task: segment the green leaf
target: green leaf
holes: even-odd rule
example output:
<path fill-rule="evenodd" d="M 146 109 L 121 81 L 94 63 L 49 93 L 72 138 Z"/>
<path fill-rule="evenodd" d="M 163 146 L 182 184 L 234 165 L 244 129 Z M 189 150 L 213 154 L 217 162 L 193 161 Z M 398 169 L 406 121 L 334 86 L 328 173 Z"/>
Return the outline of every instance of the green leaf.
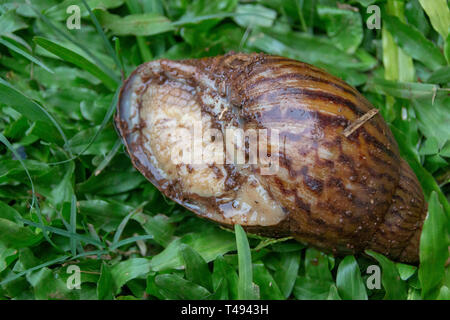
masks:
<path fill-rule="evenodd" d="M 300 251 L 295 251 L 293 252 L 282 253 L 280 256 L 281 259 L 280 264 L 280 268 L 274 273 L 274 278 L 284 297 L 287 298 L 290 296 L 296 280 L 297 279 L 300 261 Z"/>
<path fill-rule="evenodd" d="M 111 90 L 115 90 L 118 86 L 118 82 L 103 71 L 93 63 L 77 53 L 58 44 L 48 39 L 41 37 L 34 37 L 33 40 L 38 45 L 62 59 L 88 72 L 103 82 L 104 85 Z"/>
<path fill-rule="evenodd" d="M 415 266 L 405 264 L 401 263 L 397 263 L 396 265 L 400 276 L 403 281 L 407 280 L 413 276 L 417 270 L 417 267 Z"/>
<path fill-rule="evenodd" d="M 413 100 L 413 106 L 418 120 L 418 124 L 421 131 L 427 138 L 437 140 L 439 148 L 443 147 L 450 137 L 450 126 L 446 125 L 450 122 L 450 112 L 447 111 L 450 104 L 450 96 L 438 96 L 434 101 L 427 99 L 417 99 Z"/>
<path fill-rule="evenodd" d="M 236 244 L 238 253 L 239 271 L 238 299 L 243 300 L 252 300 L 257 298 L 253 282 L 253 276 L 251 254 L 249 245 L 247 237 L 245 232 L 240 225 L 236 224 L 235 226 Z"/>
<path fill-rule="evenodd" d="M 396 43 L 411 57 L 420 61 L 432 70 L 436 70 L 447 63 L 440 50 L 419 31 L 415 27 L 402 22 L 397 17 L 386 15 L 383 18 L 384 25 L 392 35 Z"/>
<path fill-rule="evenodd" d="M 337 272 L 336 283 L 339 292 L 339 296 L 346 300 L 367 300 L 367 294 L 364 282 L 363 282 L 358 264 L 354 256 L 349 255 L 344 258 L 339 265 Z"/>
<path fill-rule="evenodd" d="M 0 240 L 6 247 L 13 248 L 19 248 L 28 247 L 33 245 L 39 242 L 42 238 L 42 234 L 36 234 L 26 227 L 23 227 L 9 220 L 4 219 L 0 217 Z"/>
<path fill-rule="evenodd" d="M 114 292 L 116 291 L 114 288 L 114 283 L 111 271 L 111 269 L 104 261 L 102 264 L 101 270 L 101 274 L 97 284 L 97 298 L 100 300 L 112 300 L 114 297 Z"/>
<path fill-rule="evenodd" d="M 431 100 L 433 96 L 439 89 L 437 85 L 421 83 L 405 82 L 401 82 L 386 80 L 379 78 L 373 78 L 368 80 L 366 85 L 368 91 L 389 95 L 395 97 L 407 99 L 411 99 L 425 98 Z"/>
<path fill-rule="evenodd" d="M 185 263 L 185 269 L 186 279 L 199 285 L 203 287 L 212 292 L 212 278 L 207 264 L 205 261 L 197 252 L 187 245 L 183 244 L 181 247 L 181 252 L 183 259 Z"/>
<path fill-rule="evenodd" d="M 18 30 L 22 29 L 27 28 L 28 25 L 18 16 L 17 16 L 13 10 L 11 10 L 4 13 L 2 11 L 2 15 L 0 17 L 0 34 L 2 35 L 12 33 Z"/>
<path fill-rule="evenodd" d="M 360 14 L 354 11 L 329 6 L 317 5 L 317 12 L 321 20 L 324 25 L 328 35 L 334 44 L 340 49 L 348 53 L 354 53 L 361 43 L 363 39 L 363 33 L 362 20 Z"/>
<path fill-rule="evenodd" d="M 284 300 L 286 295 L 283 295 L 277 283 L 270 273 L 261 261 L 260 261 L 253 264 L 253 276 L 255 284 L 259 286 L 260 292 L 260 298 L 263 300 Z"/>
<path fill-rule="evenodd" d="M 6 219 L 11 221 L 21 226 L 23 225 L 22 221 L 22 217 L 19 212 L 18 212 L 12 207 L 1 201 L 0 202 L 0 218 Z"/>
<path fill-rule="evenodd" d="M 400 48 L 396 44 L 392 35 L 383 24 L 382 33 L 383 62 L 385 69 L 385 78 L 388 80 L 398 80 L 402 82 L 411 82 L 415 80 L 415 70 L 412 58 L 408 55 Z M 398 1 L 388 0 L 386 6 L 386 10 L 388 14 L 398 17 L 401 21 L 405 21 L 404 8 L 404 3 Z"/>
<path fill-rule="evenodd" d="M 433 83 L 442 84 L 450 83 L 450 66 L 446 66 L 440 68 L 436 70 L 427 78 L 427 82 L 429 83 Z"/>
<path fill-rule="evenodd" d="M 121 193 L 129 191 L 137 188 L 145 179 L 140 173 L 136 172 L 106 172 L 98 176 L 94 176 L 79 185 L 78 186 L 78 191 L 84 193 L 96 193 L 104 195 L 112 195 Z"/>
<path fill-rule="evenodd" d="M 444 276 L 445 263 L 448 257 L 449 234 L 447 218 L 437 196 L 436 192 L 432 192 L 429 200 L 428 213 L 424 223 L 420 243 L 420 258 L 419 277 L 422 287 L 422 297 L 428 299 L 436 297 L 442 280 Z"/>
<path fill-rule="evenodd" d="M 277 13 L 273 10 L 258 4 L 243 4 L 237 6 L 236 10 L 236 14 L 233 18 L 237 24 L 243 27 L 258 27 L 256 26 L 265 27 L 271 27 L 276 17 Z"/>
<path fill-rule="evenodd" d="M 155 281 L 156 285 L 159 287 L 160 291 L 167 299 L 186 300 L 202 300 L 207 298 L 211 293 L 207 289 L 192 282 L 184 279 L 179 276 L 171 274 L 164 274 L 156 276 Z"/>
<path fill-rule="evenodd" d="M 38 59 L 20 48 L 13 43 L 10 38 L 4 38 L 0 37 L 0 44 L 4 45 L 13 51 L 21 55 L 32 62 L 40 66 L 47 71 L 51 73 L 55 73 L 53 71 L 42 62 Z"/>
<path fill-rule="evenodd" d="M 28 276 L 28 281 L 31 282 L 34 288 L 34 292 L 36 299 L 41 300 L 63 300 L 74 299 L 78 298 L 78 291 L 69 289 L 66 282 L 60 277 L 56 277 L 53 270 L 46 267 L 35 272 Z"/>
<path fill-rule="evenodd" d="M 329 294 L 328 295 L 327 300 L 342 300 L 340 296 L 339 295 L 338 289 L 335 285 L 331 285 L 330 288 Z"/>
<path fill-rule="evenodd" d="M 176 268 L 180 268 L 183 264 L 180 254 L 180 248 L 183 243 L 188 245 L 201 255 L 206 262 L 209 262 L 226 253 L 233 250 L 236 250 L 236 243 L 233 236 L 230 232 L 223 231 L 216 228 L 212 228 L 207 231 L 189 234 L 173 241 L 160 253 L 154 256 L 151 261 L 152 269 L 158 271 Z"/>
<path fill-rule="evenodd" d="M 120 262 L 111 267 L 111 275 L 114 283 L 114 287 L 116 291 L 115 294 L 119 293 L 122 286 L 126 284 L 129 281 L 143 276 L 150 272 L 150 260 L 143 258 L 132 258 Z"/>
<path fill-rule="evenodd" d="M 228 264 L 222 256 L 218 256 L 216 260 L 214 261 L 213 280 L 216 289 L 217 291 L 218 286 L 223 279 L 226 283 L 226 296 L 230 299 L 238 299 L 238 294 L 239 280 L 238 275 L 235 268 Z"/>
<path fill-rule="evenodd" d="M 173 238 L 175 228 L 174 224 L 170 223 L 169 219 L 167 216 L 160 214 L 154 216 L 150 216 L 140 213 L 138 213 L 131 218 L 135 220 L 141 224 L 143 228 L 148 234 L 153 235 L 154 240 L 158 243 L 164 247 L 167 247 Z"/>
<path fill-rule="evenodd" d="M 47 17 L 51 19 L 60 20 L 64 20 L 68 18 L 67 8 L 75 3 L 73 0 L 65 0 L 49 8 L 44 12 Z M 87 0 L 87 4 L 88 4 L 90 8 L 96 8 L 111 9 L 116 8 L 120 6 L 124 3 L 124 0 Z M 84 6 L 80 6 L 80 12 L 82 17 L 87 17 L 89 14 L 88 10 Z"/>
<path fill-rule="evenodd" d="M 305 273 L 307 277 L 317 279 L 328 281 L 332 281 L 333 279 L 329 266 L 328 258 L 326 254 L 313 248 L 307 248 L 305 256 Z"/>
<path fill-rule="evenodd" d="M 4 271 L 8 266 L 8 265 L 16 259 L 18 254 L 18 250 L 13 248 L 7 248 L 2 244 L 4 243 L 0 242 L 0 273 Z"/>
<path fill-rule="evenodd" d="M 439 143 L 435 136 L 431 136 L 430 138 L 426 139 L 426 140 L 423 145 L 421 145 L 419 153 L 421 155 L 433 155 L 438 153 L 439 151 Z"/>
<path fill-rule="evenodd" d="M 380 263 L 382 270 L 382 284 L 385 290 L 385 295 L 384 299 L 389 300 L 402 300 L 406 299 L 407 293 L 407 287 L 405 282 L 401 280 L 399 273 L 395 264 L 384 256 L 378 253 L 374 252 L 370 250 L 366 250 L 367 254 L 375 259 Z"/>
<path fill-rule="evenodd" d="M 448 35 L 450 24 L 450 11 L 446 0 L 435 0 L 431 1 L 427 0 L 419 0 L 420 3 L 425 11 L 429 17 L 432 25 L 435 30 L 440 33 L 443 38 L 446 39 Z"/>
<path fill-rule="evenodd" d="M 4 79 L 0 78 L 0 102 L 10 106 L 20 113 L 29 120 L 42 122 L 48 124 L 49 131 L 48 133 L 49 135 L 56 134 L 52 129 L 52 125 L 56 128 L 61 136 L 66 143 L 67 139 L 62 128 L 53 116 L 46 110 L 40 105 L 32 100 L 16 89 Z"/>
<path fill-rule="evenodd" d="M 103 10 L 97 9 L 93 11 L 100 23 L 104 28 L 108 29 L 115 35 L 126 35 L 145 36 L 154 35 L 174 30 L 174 27 L 171 22 L 165 17 L 155 13 L 134 14 L 123 17 L 117 15 L 111 14 Z"/>
<path fill-rule="evenodd" d="M 331 288 L 334 284 L 330 281 L 320 279 L 316 279 L 303 276 L 299 276 L 296 281 L 293 291 L 295 297 L 300 300 L 324 300 L 329 297 Z"/>

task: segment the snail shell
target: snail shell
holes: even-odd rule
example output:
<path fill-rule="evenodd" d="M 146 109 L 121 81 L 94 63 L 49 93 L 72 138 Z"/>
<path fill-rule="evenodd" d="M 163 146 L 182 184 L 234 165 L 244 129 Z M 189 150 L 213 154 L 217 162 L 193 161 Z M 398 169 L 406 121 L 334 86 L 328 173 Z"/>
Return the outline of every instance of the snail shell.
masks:
<path fill-rule="evenodd" d="M 228 226 L 239 224 L 251 232 L 274 237 L 291 236 L 300 241 L 327 251 L 340 254 L 357 253 L 370 249 L 381 253 L 394 260 L 410 263 L 418 263 L 419 239 L 426 212 L 426 206 L 420 184 L 409 166 L 400 156 L 396 142 L 389 128 L 378 114 L 363 123 L 347 136 L 343 131 L 372 109 L 372 105 L 350 85 L 314 66 L 287 58 L 262 54 L 231 53 L 223 56 L 177 61 L 163 59 L 146 63 L 138 67 L 123 84 L 115 121 L 134 166 L 165 195 L 198 215 Z"/>

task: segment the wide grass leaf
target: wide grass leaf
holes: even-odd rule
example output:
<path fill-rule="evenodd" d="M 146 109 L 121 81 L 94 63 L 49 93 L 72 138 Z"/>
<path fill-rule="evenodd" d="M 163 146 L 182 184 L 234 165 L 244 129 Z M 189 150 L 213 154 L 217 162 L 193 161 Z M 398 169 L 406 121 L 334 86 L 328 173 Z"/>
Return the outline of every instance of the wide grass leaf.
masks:
<path fill-rule="evenodd" d="M 317 5 L 317 12 L 326 29 L 328 35 L 335 45 L 340 49 L 348 53 L 354 53 L 361 43 L 363 39 L 363 31 L 361 15 L 358 12 L 329 6 Z"/>
<path fill-rule="evenodd" d="M 124 285 L 129 281 L 136 278 L 141 277 L 149 273 L 151 269 L 150 266 L 150 260 L 143 258 L 132 258 L 118 263 L 111 267 L 111 275 L 114 282 L 115 294 L 119 293 L 120 289 Z"/>
<path fill-rule="evenodd" d="M 257 287 L 253 283 L 253 271 L 252 266 L 251 253 L 247 237 L 245 232 L 240 225 L 236 224 L 235 227 L 236 242 L 238 254 L 239 276 L 238 298 L 241 300 L 252 300 L 257 298 L 255 287 Z"/>
<path fill-rule="evenodd" d="M 218 256 L 214 261 L 213 278 L 213 282 L 217 292 L 218 288 L 221 283 L 226 288 L 222 289 L 227 292 L 221 294 L 226 296 L 230 299 L 238 299 L 238 294 L 239 280 L 238 275 L 235 268 L 226 262 L 223 256 Z"/>
<path fill-rule="evenodd" d="M 382 284 L 385 290 L 385 295 L 384 299 L 389 300 L 401 300 L 406 299 L 407 293 L 407 287 L 406 282 L 402 281 L 397 269 L 395 263 L 391 261 L 381 254 L 374 252 L 370 250 L 367 250 L 366 253 L 373 258 L 378 261 L 381 266 L 382 270 Z"/>
<path fill-rule="evenodd" d="M 444 66 L 446 67 L 442 67 L 436 70 L 427 78 L 427 82 L 432 83 L 443 84 L 450 83 L 450 66 Z"/>
<path fill-rule="evenodd" d="M 13 248 L 18 248 L 29 247 L 39 242 L 42 238 L 42 234 L 37 234 L 32 231 L 27 227 L 20 226 L 20 225 L 12 221 L 0 217 L 0 242 L 4 244 L 6 247 Z"/>
<path fill-rule="evenodd" d="M 47 71 L 53 74 L 54 72 L 41 61 L 15 44 L 12 39 L 0 37 L 0 44 L 2 44 L 9 48 L 10 50 L 14 51 L 30 61 L 38 65 Z"/>
<path fill-rule="evenodd" d="M 131 218 L 140 223 L 143 228 L 148 234 L 153 235 L 154 240 L 162 246 L 166 248 L 173 239 L 173 235 L 175 231 L 175 225 L 170 222 L 168 217 L 164 215 L 160 214 L 154 216 L 150 216 L 145 214 L 138 213 Z"/>
<path fill-rule="evenodd" d="M 171 242 L 162 252 L 154 256 L 151 261 L 152 269 L 158 271 L 183 267 L 183 262 L 180 253 L 180 249 L 183 243 L 188 245 L 201 255 L 206 262 L 212 261 L 218 257 L 230 251 L 236 250 L 236 243 L 233 236 L 230 232 L 223 231 L 216 228 L 212 228 L 202 232 L 188 234 Z"/>
<path fill-rule="evenodd" d="M 174 274 L 163 274 L 155 277 L 155 284 L 159 287 L 161 294 L 165 296 L 167 299 L 176 300 L 202 300 L 207 298 L 211 293 L 205 288 Z"/>
<path fill-rule="evenodd" d="M 3 34 L 1 35 L 12 33 L 18 30 L 24 29 L 28 26 L 23 19 L 18 16 L 13 10 L 9 10 L 1 15 L 0 18 L 0 34 Z"/>
<path fill-rule="evenodd" d="M 138 187 L 145 179 L 140 173 L 136 172 L 106 172 L 98 176 L 94 176 L 88 180 L 78 185 L 78 191 L 84 193 L 89 193 L 105 195 L 112 195 L 121 193 L 129 191 L 134 189 Z"/>
<path fill-rule="evenodd" d="M 418 121 L 418 125 L 421 131 L 426 137 L 437 139 L 439 148 L 442 148 L 450 138 L 450 126 L 448 125 L 450 122 L 450 114 L 449 110 L 450 102 L 450 96 L 446 95 L 439 95 L 434 101 L 429 99 L 415 99 L 412 104 L 414 107 Z"/>
<path fill-rule="evenodd" d="M 110 266 L 108 266 L 104 261 L 102 264 L 101 270 L 101 274 L 97 284 L 97 298 L 100 300 L 112 300 L 114 297 L 114 292 L 116 291 L 114 287 L 114 283 L 112 275 Z"/>
<path fill-rule="evenodd" d="M 317 279 L 328 281 L 332 281 L 333 278 L 329 266 L 329 261 L 327 255 L 322 252 L 317 250 L 313 248 L 307 248 L 305 256 L 305 273 L 307 277 Z"/>
<path fill-rule="evenodd" d="M 423 225 L 423 229 L 420 241 L 420 257 L 419 278 L 422 285 L 422 297 L 427 298 L 435 298 L 438 293 L 435 289 L 439 289 L 445 270 L 445 264 L 448 258 L 449 234 L 447 218 L 437 196 L 436 192 L 432 192 L 429 202 L 428 213 Z"/>
<path fill-rule="evenodd" d="M 29 98 L 6 81 L 0 77 L 0 102 L 10 106 L 23 115 L 23 116 L 32 121 L 38 121 L 46 124 L 47 133 L 41 137 L 45 139 L 46 135 L 51 136 L 58 135 L 58 132 L 65 142 L 67 142 L 64 132 L 60 125 L 52 115 L 39 104 Z M 57 132 L 54 128 L 58 130 Z"/>
<path fill-rule="evenodd" d="M 300 262 L 300 251 L 295 251 L 293 252 L 288 252 L 280 254 L 280 266 L 278 270 L 277 269 L 274 275 L 274 278 L 284 297 L 287 298 L 290 296 L 296 280 L 297 279 Z"/>
<path fill-rule="evenodd" d="M 420 3 L 425 11 L 429 17 L 432 25 L 435 30 L 440 33 L 443 38 L 446 39 L 449 33 L 450 21 L 450 12 L 447 0 L 435 0 L 431 1 L 427 0 L 419 0 Z"/>
<path fill-rule="evenodd" d="M 60 45 L 55 42 L 45 38 L 41 37 L 36 37 L 32 40 L 37 44 L 48 51 L 54 54 L 65 61 L 75 65 L 80 68 L 88 72 L 103 82 L 104 85 L 111 90 L 116 89 L 118 83 L 112 78 L 93 63 L 77 53 Z"/>
<path fill-rule="evenodd" d="M 328 298 L 330 294 L 330 291 L 333 285 L 333 282 L 324 280 L 311 278 L 303 276 L 299 276 L 296 280 L 294 288 L 293 293 L 296 298 L 300 300 L 324 300 Z"/>
<path fill-rule="evenodd" d="M 245 27 L 258 27 L 256 26 L 265 27 L 271 27 L 277 15 L 276 11 L 270 9 L 266 7 L 256 4 L 244 4 L 242 5 L 238 5 L 236 9 L 236 14 L 233 18 L 238 25 Z"/>
<path fill-rule="evenodd" d="M 93 10 L 93 11 L 100 23 L 104 28 L 108 29 L 115 35 L 126 35 L 145 36 L 154 35 L 174 30 L 175 29 L 170 20 L 163 16 L 154 13 L 136 14 L 128 15 L 124 17 L 119 16 L 100 9 Z"/>
<path fill-rule="evenodd" d="M 183 258 L 185 265 L 185 269 L 186 279 L 195 283 L 207 289 L 212 293 L 212 278 L 207 264 L 203 258 L 194 250 L 190 246 L 183 244 L 181 247 L 181 254 Z"/>
<path fill-rule="evenodd" d="M 436 91 L 439 90 L 437 85 L 431 84 L 420 83 L 410 82 L 399 82 L 390 80 L 386 80 L 379 78 L 368 79 L 366 86 L 367 90 L 370 91 L 383 94 L 388 95 L 395 97 L 407 99 L 411 99 L 426 98 L 431 100 Z"/>
<path fill-rule="evenodd" d="M 67 19 L 68 16 L 67 9 L 69 6 L 74 4 L 74 0 L 65 0 L 60 3 L 47 9 L 45 12 L 45 14 L 48 18 L 58 20 L 58 21 Z M 102 8 L 107 9 L 119 7 L 123 4 L 125 0 L 88 0 L 86 1 L 90 8 Z M 83 18 L 89 15 L 88 10 L 84 6 L 80 6 L 80 13 Z"/>
<path fill-rule="evenodd" d="M 255 284 L 258 285 L 260 292 L 260 298 L 264 300 L 284 300 L 285 296 L 281 291 L 277 283 L 271 274 L 264 265 L 263 262 L 260 261 L 253 263 L 253 276 Z"/>
<path fill-rule="evenodd" d="M 12 207 L 1 201 L 0 202 L 0 218 L 6 219 L 11 221 L 21 226 L 23 225 L 22 220 L 21 222 L 22 217 L 19 212 Z"/>
<path fill-rule="evenodd" d="M 439 49 L 418 30 L 415 27 L 402 22 L 397 17 L 386 15 L 383 18 L 384 25 L 392 35 L 396 43 L 411 57 L 420 61 L 432 70 L 436 70 L 447 63 L 446 62 L 445 58 Z"/>
<path fill-rule="evenodd" d="M 367 300 L 367 294 L 365 286 L 361 276 L 360 270 L 357 262 L 354 256 L 349 255 L 344 258 L 339 265 L 337 272 L 336 283 L 338 289 L 339 295 L 342 299 L 351 300 Z"/>

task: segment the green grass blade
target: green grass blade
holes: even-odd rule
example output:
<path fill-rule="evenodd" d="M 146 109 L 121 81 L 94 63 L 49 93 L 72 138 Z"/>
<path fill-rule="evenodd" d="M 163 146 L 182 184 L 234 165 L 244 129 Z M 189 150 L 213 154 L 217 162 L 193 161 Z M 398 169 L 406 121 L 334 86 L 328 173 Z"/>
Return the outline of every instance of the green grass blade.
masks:
<path fill-rule="evenodd" d="M 432 25 L 435 30 L 440 33 L 443 38 L 446 39 L 448 35 L 450 26 L 450 11 L 447 0 L 419 0 L 422 7 L 429 17 Z"/>
<path fill-rule="evenodd" d="M 100 248 L 102 248 L 105 246 L 99 241 L 82 235 L 57 228 L 40 224 L 34 222 L 29 220 L 23 219 L 23 223 L 33 226 L 40 229 L 66 237 L 70 239 L 75 239 L 79 241 L 94 245 Z"/>
<path fill-rule="evenodd" d="M 139 236 L 135 236 L 127 238 L 123 240 L 117 242 L 113 244 L 108 249 L 112 251 L 123 246 L 139 241 L 154 239 L 152 235 L 141 235 Z"/>
<path fill-rule="evenodd" d="M 118 69 L 121 65 L 121 64 L 115 52 L 107 38 L 99 22 L 86 1 L 87 0 L 81 0 L 88 11 L 91 19 L 94 24 L 97 31 L 104 43 L 106 48 L 110 55 L 114 60 Z"/>
<path fill-rule="evenodd" d="M 51 266 L 65 261 L 71 256 L 66 255 L 61 257 L 44 263 L 28 269 L 24 271 L 18 273 L 12 276 L 8 277 L 2 281 L 0 282 L 0 286 L 2 286 L 23 276 L 33 271 L 39 270 L 45 267 Z"/>
<path fill-rule="evenodd" d="M 118 82 L 107 74 L 93 63 L 88 60 L 77 53 L 62 46 L 48 39 L 41 37 L 34 37 L 33 40 L 34 42 L 43 48 L 59 57 L 64 60 L 88 72 L 103 82 L 104 85 L 111 90 L 117 89 Z"/>
<path fill-rule="evenodd" d="M 74 234 L 76 234 L 77 214 L 77 202 L 76 197 L 73 193 L 71 201 L 70 221 L 70 232 Z M 71 237 L 70 242 L 72 255 L 76 255 L 77 250 L 76 252 L 77 243 L 76 239 Z"/>
<path fill-rule="evenodd" d="M 47 71 L 51 73 L 55 72 L 48 67 L 41 61 L 35 57 L 8 41 L 0 37 L 0 44 L 4 45 L 13 51 L 21 55 L 28 60 L 38 65 Z"/>
<path fill-rule="evenodd" d="M 146 201 L 140 205 L 135 209 L 128 214 L 121 222 L 118 227 L 116 232 L 114 236 L 112 245 L 114 245 L 119 242 L 119 240 L 130 218 L 143 208 L 148 202 Z"/>
<path fill-rule="evenodd" d="M 110 121 L 111 118 L 115 110 L 118 101 L 118 97 L 120 92 L 121 87 L 117 87 L 111 103 L 100 126 L 94 135 L 84 149 L 72 158 L 62 161 L 59 162 L 49 163 L 49 165 L 57 165 L 69 162 L 74 160 L 78 158 L 82 155 L 90 148 L 97 138 L 102 131 Z M 68 142 L 67 145 L 69 145 Z"/>
<path fill-rule="evenodd" d="M 90 50 L 74 37 L 70 33 L 64 32 L 65 28 L 63 28 L 56 26 L 44 15 L 38 10 L 27 0 L 27 2 L 31 9 L 36 13 L 38 17 L 58 34 L 67 40 L 76 45 L 88 55 L 95 63 L 97 65 L 107 74 L 112 78 L 119 82 L 119 80 L 111 69 L 107 67 L 104 63 L 93 54 L 92 54 Z"/>
<path fill-rule="evenodd" d="M 0 77 L 0 102 L 10 106 L 20 112 L 23 116 L 32 121 L 41 121 L 53 125 L 57 129 L 63 140 L 67 146 L 68 141 L 66 136 L 61 126 L 53 116 L 39 104 L 29 98 L 24 94 L 13 87 L 11 84 Z M 66 151 L 71 155 L 70 149 Z"/>
<path fill-rule="evenodd" d="M 207 264 L 205 260 L 194 250 L 189 246 L 183 244 L 180 249 L 183 259 L 185 263 L 185 267 L 186 279 L 191 281 L 207 289 L 211 292 L 213 292 L 212 278 Z"/>
<path fill-rule="evenodd" d="M 235 228 L 236 241 L 238 256 L 239 274 L 238 297 L 239 300 L 253 300 L 257 298 L 255 293 L 255 289 L 253 283 L 253 276 L 251 254 L 250 248 L 246 234 L 242 227 L 236 223 Z"/>
<path fill-rule="evenodd" d="M 336 284 L 338 289 L 339 296 L 346 300 L 367 300 L 368 298 L 365 285 L 361 276 L 360 270 L 357 262 L 354 256 L 346 256 L 340 263 L 338 268 L 336 280 Z"/>
<path fill-rule="evenodd" d="M 433 299 L 438 295 L 440 286 L 445 272 L 445 265 L 449 255 L 448 247 L 449 245 L 449 234 L 447 228 L 448 224 L 446 215 L 439 201 L 437 193 L 433 191 L 430 197 L 428 210 L 428 214 L 425 220 L 420 241 L 420 257 L 419 278 L 422 285 L 422 298 Z M 443 241 L 446 237 L 448 241 Z"/>
<path fill-rule="evenodd" d="M 29 171 L 21 157 L 3 134 L 0 133 L 0 141 L 12 152 L 15 157 L 20 163 L 22 167 L 23 167 L 30 182 L 32 190 L 32 202 L 30 206 L 30 212 L 34 207 L 40 224 L 35 224 L 41 229 L 45 227 L 40 210 L 38 201 L 36 196 L 35 187 Z M 45 239 L 54 247 L 59 250 L 59 249 L 51 240 L 46 232 L 43 232 Z"/>
<path fill-rule="evenodd" d="M 114 145 L 110 151 L 101 162 L 94 171 L 94 175 L 97 176 L 108 166 L 111 161 L 116 155 L 122 145 L 122 143 L 121 139 L 117 139 Z"/>
<path fill-rule="evenodd" d="M 439 49 L 418 30 L 413 26 L 402 22 L 397 17 L 386 15 L 383 19 L 384 25 L 392 35 L 395 41 L 409 56 L 422 62 L 426 66 L 434 71 L 442 66 L 446 64 L 446 59 Z"/>
<path fill-rule="evenodd" d="M 401 280 L 401 279 L 396 266 L 394 262 L 391 261 L 383 255 L 370 250 L 366 250 L 367 254 L 377 260 L 381 266 L 382 270 L 382 284 L 385 290 L 385 295 L 384 299 L 389 300 L 402 300 L 406 299 L 407 295 L 407 286 L 405 282 Z"/>

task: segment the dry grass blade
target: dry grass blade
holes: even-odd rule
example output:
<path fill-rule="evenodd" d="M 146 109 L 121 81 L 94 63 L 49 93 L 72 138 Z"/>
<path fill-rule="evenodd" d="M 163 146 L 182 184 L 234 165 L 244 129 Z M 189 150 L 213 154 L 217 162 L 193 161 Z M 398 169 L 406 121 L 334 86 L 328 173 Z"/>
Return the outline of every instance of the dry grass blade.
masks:
<path fill-rule="evenodd" d="M 343 134 L 346 137 L 348 137 L 354 132 L 368 121 L 378 113 L 380 111 L 377 109 L 371 109 L 366 113 L 362 116 L 354 121 L 354 122 L 344 129 Z"/>

